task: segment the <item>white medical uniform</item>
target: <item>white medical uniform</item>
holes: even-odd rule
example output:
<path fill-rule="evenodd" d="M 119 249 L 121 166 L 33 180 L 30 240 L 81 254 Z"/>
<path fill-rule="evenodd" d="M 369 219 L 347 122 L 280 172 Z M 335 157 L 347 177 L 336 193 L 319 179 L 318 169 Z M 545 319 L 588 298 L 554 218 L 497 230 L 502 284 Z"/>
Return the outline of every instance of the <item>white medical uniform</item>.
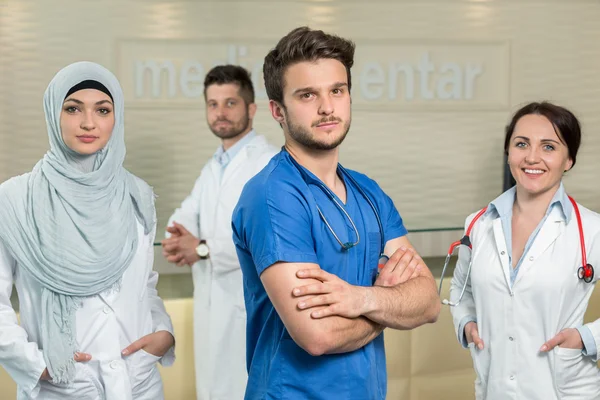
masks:
<path fill-rule="evenodd" d="M 171 321 L 156 290 L 158 274 L 152 270 L 154 257 L 153 242 L 156 230 L 145 236 L 142 224 L 138 224 L 139 241 L 135 256 L 123 275 L 120 290 L 110 290 L 99 295 L 85 298 L 76 313 L 76 328 L 79 351 L 90 354 L 93 358 L 87 362 L 76 363 L 76 375 L 74 384 L 70 386 L 53 384 L 39 379 L 46 366 L 38 343 L 41 337 L 41 322 L 42 288 L 32 276 L 19 267 L 4 245 L 0 241 L 0 363 L 17 383 L 18 389 L 17 400 L 30 400 L 159 400 L 164 398 L 162 383 L 156 363 L 160 362 L 166 366 L 174 363 L 174 348 L 170 349 L 161 359 L 142 350 L 125 357 L 121 357 L 121 351 L 130 344 L 145 335 L 162 330 L 173 333 Z M 18 293 L 20 316 L 20 326 L 10 300 L 13 282 Z"/>
<path fill-rule="evenodd" d="M 577 399 L 600 399 L 600 371 L 596 363 L 599 354 L 586 355 L 579 349 L 556 348 L 547 353 L 539 352 L 540 347 L 563 329 L 581 327 L 591 294 L 600 273 L 600 215 L 579 205 L 583 225 L 588 263 L 596 267 L 593 283 L 586 283 L 578 278 L 577 271 L 581 264 L 581 250 L 577 219 L 573 211 L 568 223 L 560 207 L 552 208 L 531 246 L 524 255 L 517 275 L 512 286 L 510 281 L 511 267 L 501 219 L 492 214 L 484 214 L 476 223 L 471 234 L 473 264 L 466 292 L 459 306 L 451 308 L 458 339 L 465 346 L 464 333 L 458 329 L 465 317 L 476 319 L 479 333 L 486 347 L 482 350 L 476 349 L 472 343 L 468 345 L 472 356 L 477 378 L 475 384 L 476 398 L 490 400 L 526 399 L 530 400 Z M 451 286 L 451 301 L 457 301 L 464 282 L 471 251 L 462 246 Z M 600 320 L 585 325 L 591 333 L 594 352 L 600 345 Z M 467 218 L 466 225 L 474 218 L 474 214 Z"/>
<path fill-rule="evenodd" d="M 180 223 L 195 236 L 206 241 L 210 251 L 209 259 L 196 262 L 192 268 L 194 287 L 194 342 L 197 398 L 201 400 L 226 400 L 243 399 L 247 380 L 246 361 L 246 316 L 243 292 L 242 274 L 232 238 L 231 217 L 242 190 L 247 181 L 260 171 L 279 150 L 269 144 L 264 136 L 253 136 L 231 159 L 224 170 L 215 157 L 206 164 L 195 184 L 191 193 L 169 219 L 169 225 L 174 221 Z"/>

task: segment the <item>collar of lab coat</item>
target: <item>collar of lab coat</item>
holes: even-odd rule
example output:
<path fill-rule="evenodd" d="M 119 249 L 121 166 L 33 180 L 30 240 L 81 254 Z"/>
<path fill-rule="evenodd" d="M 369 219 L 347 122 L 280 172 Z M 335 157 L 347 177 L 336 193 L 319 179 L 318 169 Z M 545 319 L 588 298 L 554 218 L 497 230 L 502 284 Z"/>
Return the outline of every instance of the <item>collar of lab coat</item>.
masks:
<path fill-rule="evenodd" d="M 252 157 L 252 151 L 257 148 L 263 148 L 268 145 L 265 137 L 261 135 L 254 136 L 240 148 L 233 158 L 229 162 L 222 174 L 221 185 L 225 185 L 232 176 L 235 176 L 235 172 L 239 166 L 243 164 L 247 160 L 249 155 Z M 221 166 L 214 157 L 213 159 L 212 168 L 213 173 L 220 177 L 221 171 Z"/>
<path fill-rule="evenodd" d="M 492 219 L 492 223 L 493 235 L 500 258 L 508 290 L 512 293 L 519 282 L 528 272 L 537 259 L 549 248 L 564 230 L 570 219 L 565 214 L 571 216 L 572 206 L 561 184 L 549 206 L 542 226 L 537 236 L 525 255 L 525 260 L 521 266 L 514 283 L 510 285 L 510 276 L 512 267 L 509 262 L 507 242 L 502 223 L 503 216 L 508 215 L 509 219 L 512 214 L 512 207 L 516 190 L 514 187 L 504 193 L 492 202 L 486 212 Z M 567 204 L 570 208 L 566 208 Z"/>
<path fill-rule="evenodd" d="M 239 152 L 245 145 L 251 142 L 256 135 L 255 131 L 252 129 L 241 139 L 227 150 L 225 151 L 222 144 L 218 147 L 213 157 L 221 166 L 225 167 Z"/>
<path fill-rule="evenodd" d="M 553 214 L 567 223 L 570 221 L 573 211 L 573 207 L 567 195 L 562 182 L 554 195 L 550 203 L 546 212 L 546 216 L 549 217 Z M 489 203 L 486 214 L 494 218 L 500 218 L 511 217 L 516 193 L 516 186 L 514 186 L 503 193 L 491 202 Z M 556 208 L 558 209 L 558 213 L 551 213 Z"/>

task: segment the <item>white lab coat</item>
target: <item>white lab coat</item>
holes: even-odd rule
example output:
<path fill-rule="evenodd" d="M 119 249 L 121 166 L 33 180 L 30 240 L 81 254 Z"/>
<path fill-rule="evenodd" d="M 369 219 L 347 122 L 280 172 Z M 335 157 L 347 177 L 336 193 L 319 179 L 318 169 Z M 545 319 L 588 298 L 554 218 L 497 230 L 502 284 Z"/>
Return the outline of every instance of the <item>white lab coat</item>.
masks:
<path fill-rule="evenodd" d="M 155 230 L 148 235 L 144 235 L 142 224 L 138 224 L 139 243 L 137 251 L 130 265 L 122 276 L 122 285 L 119 291 L 112 290 L 84 299 L 76 314 L 76 333 L 80 351 L 91 354 L 93 360 L 76 364 L 76 375 L 74 384 L 69 387 L 38 380 L 46 366 L 38 342 L 41 336 L 41 287 L 29 273 L 19 267 L 4 245 L 0 241 L 0 363 L 17 383 L 19 400 L 122 400 L 163 399 L 162 381 L 155 363 L 170 365 L 175 360 L 173 347 L 160 359 L 142 350 L 126 357 L 121 357 L 121 351 L 134 341 L 152 332 L 163 330 L 173 333 L 171 321 L 155 288 L 159 275 L 152 270 L 154 256 L 153 245 Z M 20 326 L 9 299 L 14 281 L 18 293 L 20 310 Z"/>
<path fill-rule="evenodd" d="M 231 224 L 232 214 L 244 186 L 248 180 L 263 169 L 278 149 L 268 144 L 264 136 L 256 136 L 239 151 L 226 167 L 221 178 L 221 165 L 213 158 L 205 165 L 190 194 L 169 219 L 169 225 L 174 221 L 180 223 L 195 236 L 206 241 L 210 251 L 209 259 L 197 261 L 192 268 L 194 287 L 194 344 L 197 400 L 226 400 L 243 399 L 247 380 L 246 361 L 246 317 L 243 290 L 242 274 L 233 241 Z"/>
<path fill-rule="evenodd" d="M 593 283 L 585 283 L 577 277 L 577 270 L 581 263 L 581 254 L 577 220 L 574 211 L 567 225 L 559 207 L 553 208 L 523 260 L 512 288 L 510 284 L 510 264 L 501 220 L 490 215 L 483 216 L 474 226 L 471 236 L 473 247 L 473 265 L 466 292 L 459 306 L 450 308 L 459 341 L 463 332 L 458 332 L 460 321 L 466 316 L 476 316 L 479 334 L 485 343 L 484 350 L 475 349 L 472 342 L 469 346 L 477 376 L 475 383 L 476 398 L 490 400 L 525 399 L 529 400 L 576 399 L 600 399 L 600 372 L 596 363 L 598 357 L 583 356 L 581 349 L 556 348 L 548 353 L 539 352 L 540 347 L 564 328 L 574 328 L 582 325 L 587 305 L 600 273 L 600 216 L 580 205 L 588 262 L 596 268 Z M 451 301 L 457 300 L 464 281 L 471 251 L 462 246 L 451 286 Z M 600 319 L 588 325 L 600 351 Z M 467 218 L 467 225 L 473 218 L 474 214 Z"/>

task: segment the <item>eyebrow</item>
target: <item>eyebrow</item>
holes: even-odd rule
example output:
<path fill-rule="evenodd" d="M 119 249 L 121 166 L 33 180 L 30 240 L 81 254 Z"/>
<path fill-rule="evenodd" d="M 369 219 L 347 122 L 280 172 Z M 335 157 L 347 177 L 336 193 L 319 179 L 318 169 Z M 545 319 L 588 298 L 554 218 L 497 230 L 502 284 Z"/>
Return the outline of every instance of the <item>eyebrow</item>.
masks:
<path fill-rule="evenodd" d="M 85 104 L 83 102 L 77 99 L 73 98 L 69 98 L 64 101 L 64 103 L 71 101 L 81 105 Z M 101 100 L 95 103 L 95 105 L 99 105 L 105 103 L 107 103 L 113 105 L 113 104 L 110 100 L 104 99 L 105 100 Z"/>
<path fill-rule="evenodd" d="M 542 139 L 541 142 L 550 142 L 558 144 L 560 144 L 562 143 L 553 139 Z M 529 142 L 530 140 L 529 138 L 522 136 L 517 136 L 513 139 L 521 139 L 526 141 Z"/>
<path fill-rule="evenodd" d="M 238 98 L 234 97 L 229 97 L 224 99 L 226 101 L 238 101 Z M 209 102 L 218 102 L 218 100 L 216 99 L 210 99 L 210 98 L 206 101 Z"/>
<path fill-rule="evenodd" d="M 313 92 L 317 91 L 316 88 L 312 87 L 303 87 L 305 88 L 300 88 L 293 91 L 292 95 L 295 95 L 299 93 L 308 92 Z M 332 85 L 331 84 L 331 89 L 338 89 L 342 87 L 348 86 L 348 84 L 344 82 L 337 82 Z"/>

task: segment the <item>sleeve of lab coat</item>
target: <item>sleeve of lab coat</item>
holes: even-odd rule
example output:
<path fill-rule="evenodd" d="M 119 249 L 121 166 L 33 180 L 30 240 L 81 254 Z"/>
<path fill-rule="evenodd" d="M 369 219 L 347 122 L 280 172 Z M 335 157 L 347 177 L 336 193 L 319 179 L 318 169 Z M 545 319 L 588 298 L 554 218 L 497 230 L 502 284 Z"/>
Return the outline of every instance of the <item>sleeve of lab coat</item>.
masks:
<path fill-rule="evenodd" d="M 18 323 L 17 316 L 11 304 L 10 299 L 13 286 L 13 279 L 16 262 L 0 240 L 0 364 L 23 391 L 33 398 L 37 396 L 40 389 L 39 379 L 46 366 L 42 352 L 36 343 L 28 341 L 28 334 Z"/>
<path fill-rule="evenodd" d="M 450 301 L 454 302 L 458 301 L 461 292 L 466 279 L 466 287 L 464 295 L 459 305 L 454 307 L 450 307 L 451 312 L 458 340 L 464 348 L 468 347 L 464 333 L 464 326 L 471 321 L 476 321 L 476 310 L 471 288 L 470 279 L 467 275 L 471 254 L 471 250 L 465 246 L 459 246 L 458 259 L 450 285 Z M 467 218 L 465 225 L 465 233 L 469 223 L 475 217 L 475 213 Z"/>
<path fill-rule="evenodd" d="M 176 209 L 169 219 L 167 225 L 171 226 L 174 221 L 182 225 L 193 235 L 198 238 L 200 234 L 199 223 L 200 192 L 202 183 L 202 173 L 196 181 L 191 193 L 185 198 L 180 207 Z M 169 233 L 165 231 L 165 237 L 170 237 Z"/>
<path fill-rule="evenodd" d="M 598 348 L 600 345 L 600 319 L 597 320 L 577 328 L 582 338 L 583 344 L 584 345 L 583 354 L 592 358 L 596 362 L 598 362 L 600 358 L 598 352 Z M 594 268 L 594 282 L 597 282 L 600 277 L 600 232 L 593 237 L 589 248 L 587 257 L 588 261 Z"/>
<path fill-rule="evenodd" d="M 159 296 L 156 287 L 158 281 L 159 275 L 156 271 L 152 270 L 153 266 L 154 256 L 153 242 L 155 235 L 156 227 L 149 236 L 148 268 L 150 269 L 147 285 L 148 301 L 149 299 L 153 325 L 153 332 L 164 331 L 168 331 L 175 337 L 174 331 L 170 316 L 168 314 L 165 308 L 163 300 Z M 160 362 L 163 366 L 169 366 L 173 364 L 175 360 L 175 344 L 168 351 L 161 359 Z"/>

